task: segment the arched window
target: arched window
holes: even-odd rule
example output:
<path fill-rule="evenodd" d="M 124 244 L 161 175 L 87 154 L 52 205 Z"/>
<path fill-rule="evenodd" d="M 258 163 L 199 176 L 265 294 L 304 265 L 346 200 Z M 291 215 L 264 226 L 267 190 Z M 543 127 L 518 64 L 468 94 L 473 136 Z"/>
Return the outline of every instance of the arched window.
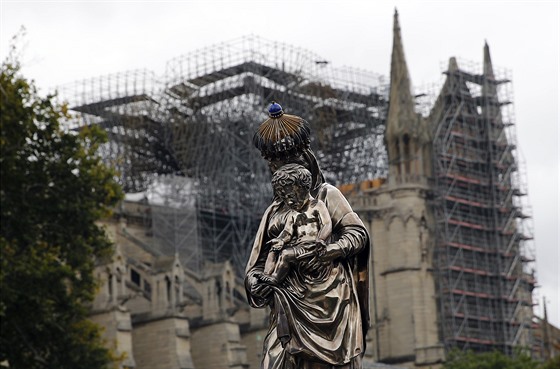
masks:
<path fill-rule="evenodd" d="M 218 299 L 221 300 L 222 291 L 222 287 L 221 283 L 217 278 L 215 281 L 216 294 L 218 295 Z"/>
<path fill-rule="evenodd" d="M 109 299 L 112 300 L 113 296 L 113 275 L 110 273 L 109 272 L 108 279 L 108 291 Z"/>
<path fill-rule="evenodd" d="M 179 302 L 181 302 L 181 287 L 180 280 L 178 276 L 175 276 L 175 284 L 174 288 L 175 294 L 175 299 L 176 303 Z"/>
<path fill-rule="evenodd" d="M 135 269 L 131 268 L 130 271 L 131 282 L 138 286 L 142 285 L 141 284 L 141 277 L 140 275 Z"/>
<path fill-rule="evenodd" d="M 229 282 L 226 281 L 225 284 L 226 298 L 229 298 L 231 295 L 231 290 Z"/>
<path fill-rule="evenodd" d="M 408 134 L 403 135 L 403 145 L 404 143 L 403 152 L 403 158 L 405 165 L 405 174 L 410 174 L 410 164 L 411 160 L 410 145 L 410 138 Z"/>
<path fill-rule="evenodd" d="M 170 277 L 165 277 L 166 287 L 166 293 L 167 301 L 170 302 L 171 302 L 171 292 L 172 284 L 170 279 L 168 278 Z"/>
<path fill-rule="evenodd" d="M 394 142 L 394 155 L 392 159 L 392 160 L 397 169 L 397 173 L 396 174 L 400 176 L 401 172 L 401 160 L 402 160 L 400 152 L 400 145 L 398 137 Z"/>

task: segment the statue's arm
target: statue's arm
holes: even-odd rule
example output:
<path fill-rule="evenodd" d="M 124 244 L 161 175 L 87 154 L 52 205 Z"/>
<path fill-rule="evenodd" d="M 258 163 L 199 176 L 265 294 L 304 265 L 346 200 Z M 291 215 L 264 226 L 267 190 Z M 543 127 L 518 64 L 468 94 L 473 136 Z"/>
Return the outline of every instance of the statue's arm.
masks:
<path fill-rule="evenodd" d="M 351 208 L 347 200 L 337 188 L 330 185 L 325 185 L 326 195 L 324 200 L 330 215 L 332 223 L 333 242 L 327 245 L 326 250 L 320 258 L 320 260 L 314 260 L 315 267 L 322 263 L 327 263 L 339 258 L 350 258 L 367 248 L 369 243 L 369 236 L 362 222 L 357 215 Z"/>
<path fill-rule="evenodd" d="M 253 307 L 258 308 L 262 308 L 269 304 L 269 302 L 272 296 L 271 294 L 272 290 L 268 284 L 262 282 L 257 276 L 260 272 L 261 275 L 264 269 L 256 267 L 249 271 L 246 275 L 245 282 L 245 286 L 247 294 L 249 304 Z"/>
<path fill-rule="evenodd" d="M 367 232 L 363 227 L 355 225 L 346 225 L 339 235 L 339 238 L 335 241 L 327 245 L 322 253 L 317 255 L 309 262 L 307 267 L 311 270 L 317 270 L 338 259 L 348 259 L 358 254 L 367 247 L 369 240 Z"/>
<path fill-rule="evenodd" d="M 273 248 L 273 249 L 278 250 L 282 249 L 282 248 L 285 244 L 289 243 L 293 236 L 294 220 L 294 216 L 289 216 L 291 217 L 288 217 L 285 225 L 282 231 L 277 238 L 267 242 L 275 244 L 279 244 L 280 247 Z M 281 243 L 277 242 L 281 240 Z"/>
<path fill-rule="evenodd" d="M 368 236 L 367 231 L 363 227 L 356 225 L 346 225 L 342 230 L 339 235 L 340 238 L 336 241 L 327 245 L 326 251 L 325 255 L 327 259 L 332 260 L 339 258 L 349 258 L 360 253 L 360 252 L 366 248 L 368 241 Z"/>

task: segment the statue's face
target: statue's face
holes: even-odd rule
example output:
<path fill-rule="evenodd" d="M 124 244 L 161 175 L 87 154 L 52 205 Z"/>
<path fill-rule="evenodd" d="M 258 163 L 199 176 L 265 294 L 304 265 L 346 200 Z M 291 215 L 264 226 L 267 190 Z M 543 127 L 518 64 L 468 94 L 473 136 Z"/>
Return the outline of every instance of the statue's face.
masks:
<path fill-rule="evenodd" d="M 287 206 L 296 211 L 301 211 L 306 204 L 309 198 L 309 193 L 307 189 L 302 186 L 295 184 L 290 184 L 278 189 L 277 190 L 278 195 Z"/>

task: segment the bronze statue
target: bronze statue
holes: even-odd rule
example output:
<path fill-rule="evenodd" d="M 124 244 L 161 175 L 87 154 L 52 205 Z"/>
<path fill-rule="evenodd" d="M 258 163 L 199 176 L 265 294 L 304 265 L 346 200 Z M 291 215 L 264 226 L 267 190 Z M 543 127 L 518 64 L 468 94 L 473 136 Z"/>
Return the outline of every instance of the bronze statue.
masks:
<path fill-rule="evenodd" d="M 306 168 L 311 177 L 308 200 L 324 203 L 331 223 L 329 235 L 323 235 L 319 226 L 314 230 L 324 238 L 324 245 L 320 237 L 298 250 L 298 242 L 285 247 L 286 252 L 291 247 L 291 253 L 296 255 L 289 263 L 282 276 L 270 279 L 270 264 L 265 274 L 266 263 L 273 247 L 277 246 L 279 238 L 289 243 L 298 231 L 296 226 L 289 239 L 284 230 L 295 215 L 293 211 L 301 213 L 303 209 L 294 210 L 287 192 L 275 191 L 275 198 L 263 215 L 246 269 L 245 285 L 249 302 L 252 307 L 263 308 L 268 305 L 271 309 L 269 330 L 264 340 L 262 369 L 361 369 L 361 360 L 365 350 L 365 338 L 369 326 L 368 301 L 368 275 L 369 237 L 364 225 L 337 188 L 326 183 L 313 153 L 310 149 L 310 131 L 306 121 L 297 116 L 285 114 L 279 104 L 273 103 L 269 108 L 269 119 L 260 126 L 254 137 L 254 143 L 268 163 L 272 173 L 286 171 L 285 164 L 297 164 Z"/>

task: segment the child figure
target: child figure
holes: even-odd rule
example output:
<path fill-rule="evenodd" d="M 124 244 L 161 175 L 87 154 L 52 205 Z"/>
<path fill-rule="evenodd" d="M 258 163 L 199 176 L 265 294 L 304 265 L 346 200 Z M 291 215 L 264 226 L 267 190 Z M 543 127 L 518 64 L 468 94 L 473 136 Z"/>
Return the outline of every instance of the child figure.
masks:
<path fill-rule="evenodd" d="M 271 247 L 265 265 L 264 274 L 260 275 L 261 280 L 270 284 L 278 284 L 286 277 L 291 267 L 298 261 L 325 251 L 327 239 L 331 236 L 332 224 L 328 210 L 324 202 L 318 199 L 314 199 L 310 194 L 311 180 L 311 173 L 303 166 L 296 164 L 289 164 L 282 167 L 275 172 L 272 179 L 272 184 L 275 193 L 290 210 L 285 224 L 280 234 L 275 238 L 267 242 Z"/>

